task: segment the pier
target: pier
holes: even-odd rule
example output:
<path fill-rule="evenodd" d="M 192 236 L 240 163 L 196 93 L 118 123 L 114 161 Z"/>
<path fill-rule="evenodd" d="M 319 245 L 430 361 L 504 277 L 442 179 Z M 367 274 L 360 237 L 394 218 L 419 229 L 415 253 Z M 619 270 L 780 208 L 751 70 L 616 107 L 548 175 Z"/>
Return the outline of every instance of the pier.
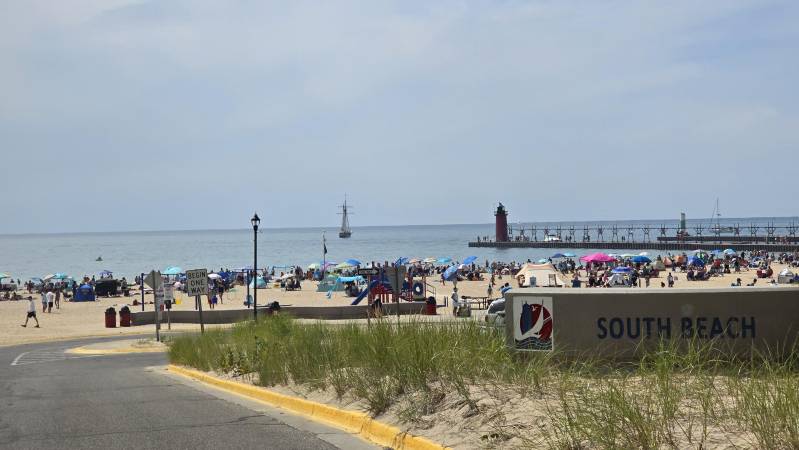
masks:
<path fill-rule="evenodd" d="M 487 248 L 539 248 L 562 249 L 606 249 L 621 250 L 625 249 L 634 250 L 663 250 L 686 251 L 699 249 L 706 250 L 724 249 L 730 247 L 738 251 L 765 250 L 771 252 L 794 252 L 799 251 L 799 243 L 795 242 L 789 243 L 767 243 L 763 242 L 757 243 L 721 242 L 665 241 L 656 240 L 647 242 L 632 241 L 604 242 L 592 241 L 588 242 L 578 241 L 565 242 L 523 241 L 508 241 L 504 242 L 486 241 L 473 241 L 468 243 L 468 247 Z"/>
<path fill-rule="evenodd" d="M 468 247 L 483 248 L 539 248 L 562 249 L 666 250 L 687 251 L 699 249 L 710 250 L 732 248 L 739 251 L 766 250 L 770 252 L 799 252 L 799 225 L 795 222 L 780 224 L 774 222 L 741 224 L 729 224 L 698 222 L 689 225 L 683 212 L 678 225 L 634 223 L 625 225 L 617 223 L 579 226 L 558 224 L 552 225 L 508 225 L 506 208 L 500 203 L 495 212 L 495 237 L 492 241 L 487 235 L 468 243 Z"/>

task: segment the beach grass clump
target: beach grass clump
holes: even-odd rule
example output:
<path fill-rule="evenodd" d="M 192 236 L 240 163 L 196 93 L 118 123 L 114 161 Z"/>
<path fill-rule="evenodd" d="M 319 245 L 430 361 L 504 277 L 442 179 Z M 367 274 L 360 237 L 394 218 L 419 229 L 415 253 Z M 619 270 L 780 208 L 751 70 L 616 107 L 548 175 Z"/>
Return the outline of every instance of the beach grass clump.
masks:
<path fill-rule="evenodd" d="M 432 322 L 411 319 L 400 324 L 388 321 L 359 324 L 302 323 L 277 314 L 257 322 L 241 323 L 229 330 L 177 337 L 170 347 L 171 362 L 236 375 L 257 374 L 257 383 L 264 386 L 299 384 L 308 389 L 329 389 L 338 396 L 359 399 L 374 416 L 393 408 L 402 422 L 423 424 L 431 414 L 444 409 L 460 424 L 472 417 L 486 430 L 482 435 L 501 440 L 514 439 L 519 445 L 534 448 L 707 448 L 715 445 L 757 448 L 799 448 L 799 366 L 796 347 L 773 354 L 752 352 L 746 356 L 731 352 L 710 342 L 665 342 L 640 348 L 635 357 L 615 358 L 600 355 L 551 352 L 516 353 L 507 348 L 502 330 L 482 327 L 474 321 Z M 510 416 L 536 410 L 546 419 L 524 422 L 525 414 Z"/>

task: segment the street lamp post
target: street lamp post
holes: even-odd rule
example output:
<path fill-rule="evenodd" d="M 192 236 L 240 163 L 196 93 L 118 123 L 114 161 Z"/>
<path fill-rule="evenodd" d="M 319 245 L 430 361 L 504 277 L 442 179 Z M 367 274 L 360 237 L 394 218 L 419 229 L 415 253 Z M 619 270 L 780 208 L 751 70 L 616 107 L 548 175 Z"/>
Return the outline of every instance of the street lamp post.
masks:
<path fill-rule="evenodd" d="M 253 285 L 254 283 L 253 296 L 253 306 L 254 320 L 257 321 L 257 254 L 257 238 L 258 228 L 260 223 L 260 219 L 256 213 L 252 218 L 251 221 L 254 233 L 254 262 L 253 266 L 254 274 Z"/>

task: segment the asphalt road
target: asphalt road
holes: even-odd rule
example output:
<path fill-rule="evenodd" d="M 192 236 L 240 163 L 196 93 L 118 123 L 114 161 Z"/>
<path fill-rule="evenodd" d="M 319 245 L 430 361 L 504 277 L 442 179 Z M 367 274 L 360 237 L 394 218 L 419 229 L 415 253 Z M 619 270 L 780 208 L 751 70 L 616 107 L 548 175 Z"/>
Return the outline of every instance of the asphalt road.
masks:
<path fill-rule="evenodd" d="M 160 353 L 94 356 L 64 354 L 66 349 L 101 341 L 100 339 L 29 345 L 0 348 L 0 449 L 137 448 L 186 449 L 309 449 L 320 450 L 337 448 L 358 449 L 374 448 L 353 436 L 230 394 L 224 393 L 175 376 L 166 375 L 161 367 L 167 363 L 166 355 Z"/>

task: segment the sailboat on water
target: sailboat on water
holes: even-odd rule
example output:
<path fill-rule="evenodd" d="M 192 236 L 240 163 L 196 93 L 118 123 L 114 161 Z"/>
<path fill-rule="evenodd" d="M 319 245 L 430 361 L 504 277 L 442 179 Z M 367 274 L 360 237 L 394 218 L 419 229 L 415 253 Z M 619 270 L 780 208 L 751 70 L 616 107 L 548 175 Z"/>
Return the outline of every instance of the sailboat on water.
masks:
<path fill-rule="evenodd" d="M 710 231 L 716 234 L 734 233 L 735 229 L 730 226 L 722 226 L 720 222 L 721 215 L 719 207 L 719 199 L 717 198 L 714 210 L 711 217 L 711 224 Z M 715 223 L 712 223 L 714 219 L 715 219 Z"/>
<path fill-rule="evenodd" d="M 339 238 L 347 238 L 351 237 L 352 232 L 350 226 L 348 217 L 349 211 L 346 198 L 346 193 L 345 196 L 344 205 L 341 205 L 342 211 L 340 214 L 342 215 L 342 222 L 341 227 L 339 233 Z"/>

